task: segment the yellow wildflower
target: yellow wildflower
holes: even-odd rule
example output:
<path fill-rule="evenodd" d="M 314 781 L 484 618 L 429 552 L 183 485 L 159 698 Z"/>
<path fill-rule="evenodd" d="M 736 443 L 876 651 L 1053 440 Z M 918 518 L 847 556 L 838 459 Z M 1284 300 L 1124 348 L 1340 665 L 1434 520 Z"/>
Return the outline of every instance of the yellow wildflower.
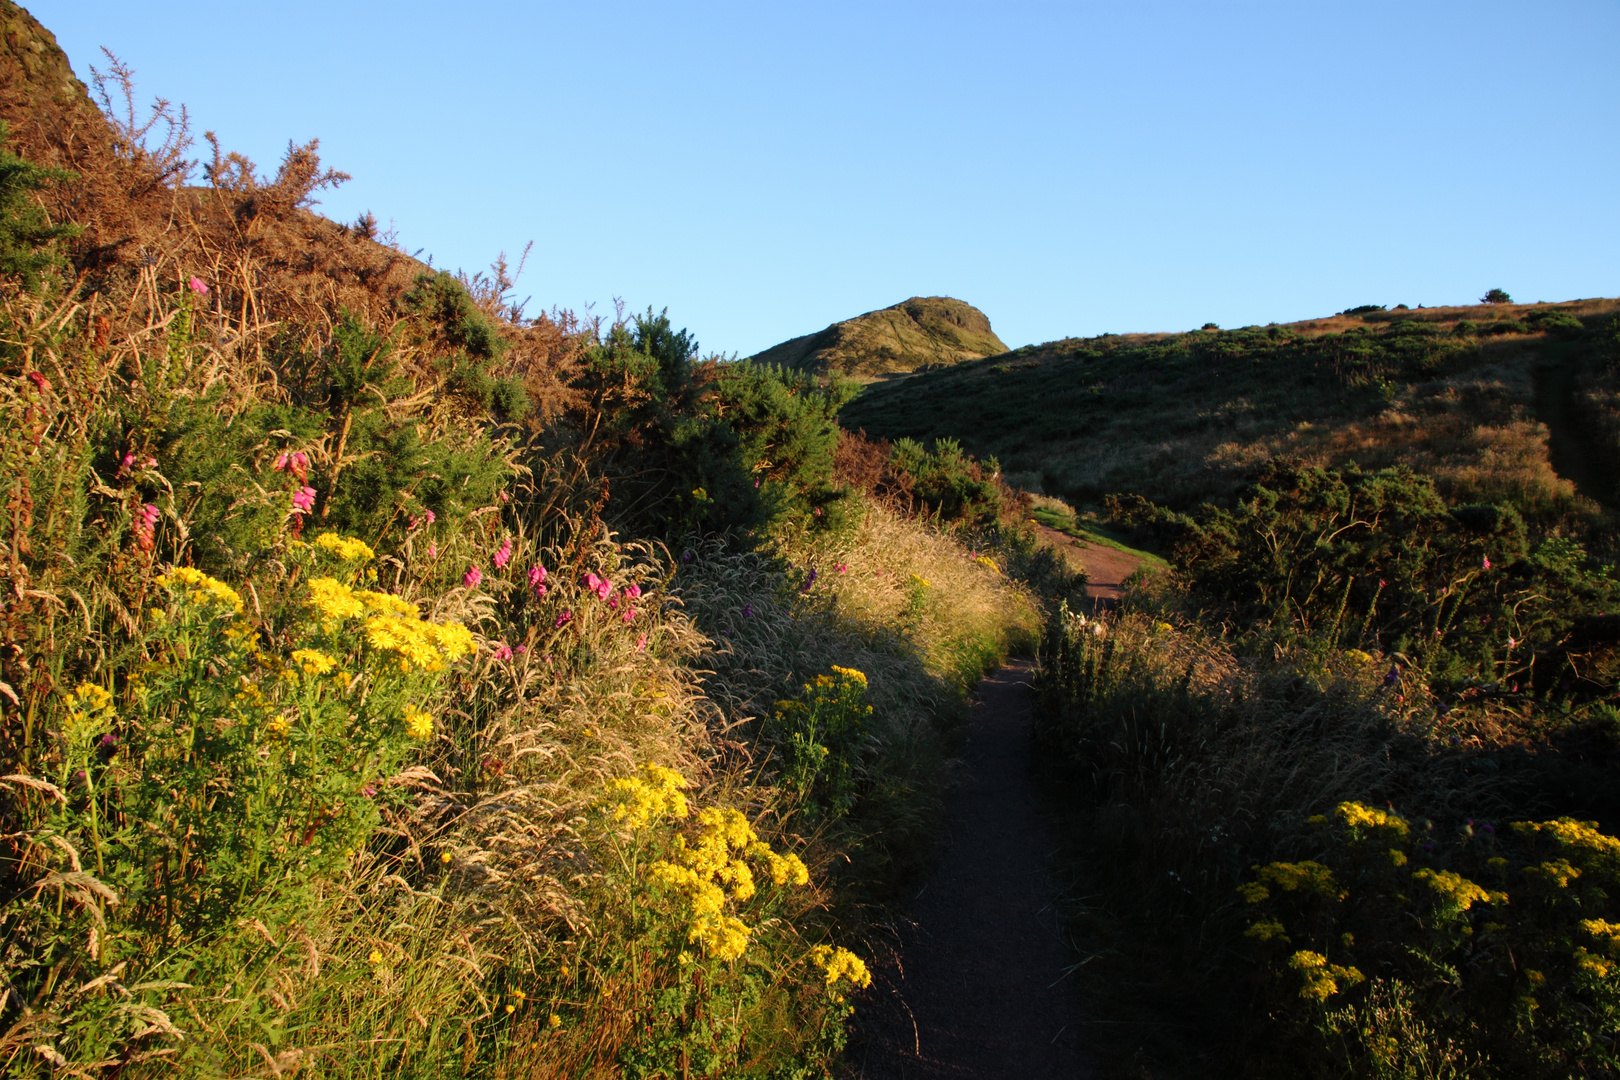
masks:
<path fill-rule="evenodd" d="M 1300 991 L 1300 997 L 1321 1002 L 1340 991 L 1340 982 L 1353 986 L 1365 979 L 1357 968 L 1330 964 L 1325 956 L 1308 950 L 1301 950 L 1290 957 L 1289 966 L 1300 973 L 1304 981 Z"/>
<path fill-rule="evenodd" d="M 1413 880 L 1424 882 L 1447 903 L 1465 911 L 1477 902 L 1497 903 L 1506 900 L 1505 894 L 1492 893 L 1473 882 L 1451 871 L 1423 868 L 1413 874 Z"/>
<path fill-rule="evenodd" d="M 1286 944 L 1290 941 L 1281 922 L 1275 919 L 1263 919 L 1253 924 L 1245 931 L 1244 936 L 1255 940 L 1264 942 L 1276 940 Z"/>
<path fill-rule="evenodd" d="M 1576 966 L 1582 972 L 1601 978 L 1606 977 L 1615 966 L 1613 962 L 1594 955 L 1583 947 L 1578 947 L 1573 955 Z"/>
<path fill-rule="evenodd" d="M 364 559 L 369 560 L 375 557 L 374 551 L 363 542 L 357 539 L 344 537 L 336 533 L 326 531 L 314 540 L 316 547 L 330 552 L 343 561 Z"/>
<path fill-rule="evenodd" d="M 1375 662 L 1373 657 L 1365 651 L 1358 649 L 1348 649 L 1344 654 L 1346 658 L 1364 665 L 1369 665 Z"/>
<path fill-rule="evenodd" d="M 924 588 L 931 587 L 931 583 L 926 579 L 915 573 L 911 573 L 910 578 L 912 582 Z"/>
<path fill-rule="evenodd" d="M 69 707 L 79 712 L 92 715 L 108 711 L 112 708 L 113 695 L 97 683 L 84 682 L 68 694 Z"/>
<path fill-rule="evenodd" d="M 1397 814 L 1365 805 L 1358 802 L 1346 802 L 1339 803 L 1334 812 L 1346 827 L 1353 830 L 1367 828 L 1387 831 L 1392 836 L 1403 838 L 1408 835 L 1409 827 L 1406 821 Z"/>
<path fill-rule="evenodd" d="M 370 953 L 367 960 L 373 965 L 381 963 L 383 959 L 382 953 L 378 950 L 374 948 Z"/>
<path fill-rule="evenodd" d="M 549 1014 L 548 1022 L 548 1026 L 553 1029 L 560 1027 L 562 1023 L 560 1016 L 555 1013 Z"/>
<path fill-rule="evenodd" d="M 1539 866 L 1526 866 L 1524 872 L 1533 877 L 1539 877 L 1560 888 L 1567 888 L 1571 881 L 1581 876 L 1582 871 L 1573 865 L 1566 859 L 1561 858 L 1543 863 Z"/>
<path fill-rule="evenodd" d="M 278 716 L 268 721 L 265 726 L 265 730 L 271 737 L 279 740 L 287 737 L 291 730 L 291 723 L 286 717 Z"/>
<path fill-rule="evenodd" d="M 419 614 L 415 605 L 393 594 L 369 590 L 355 590 L 354 595 L 369 610 L 385 614 L 403 617 L 415 618 Z"/>
<path fill-rule="evenodd" d="M 1600 833 L 1596 822 L 1582 822 L 1566 817 L 1554 821 L 1544 822 L 1515 822 L 1512 827 L 1520 833 L 1540 832 L 1552 835 L 1563 845 L 1613 857 L 1620 856 L 1620 839 Z"/>
<path fill-rule="evenodd" d="M 366 608 L 350 587 L 330 577 L 311 578 L 308 584 L 309 596 L 306 604 L 328 621 L 361 616 Z"/>
<path fill-rule="evenodd" d="M 824 970 L 826 986 L 831 987 L 841 978 L 847 979 L 853 986 L 864 988 L 871 984 L 871 976 L 863 961 L 847 949 L 818 944 L 811 949 L 810 960 Z"/>
<path fill-rule="evenodd" d="M 409 737 L 417 741 L 425 741 L 432 736 L 434 724 L 431 714 L 411 706 L 407 706 L 404 715 L 404 726 Z"/>
<path fill-rule="evenodd" d="M 653 821 L 666 815 L 676 818 L 685 818 L 689 811 L 682 789 L 688 786 L 684 777 L 675 770 L 649 763 L 642 766 L 646 778 L 620 778 L 610 784 L 610 797 L 617 801 L 612 811 L 613 819 L 634 830 L 643 828 Z"/>
<path fill-rule="evenodd" d="M 244 606 L 239 594 L 229 586 L 193 568 L 174 566 L 156 580 L 158 584 L 181 592 L 192 604 L 210 600 L 239 614 Z"/>
<path fill-rule="evenodd" d="M 837 665 L 832 665 L 831 670 L 849 681 L 858 682 L 864 689 L 868 684 L 867 676 L 862 672 L 856 669 L 842 667 Z"/>
<path fill-rule="evenodd" d="M 1257 875 L 1262 894 L 1256 899 L 1249 899 L 1249 893 L 1244 894 L 1249 903 L 1256 903 L 1266 898 L 1263 887 L 1268 885 L 1290 892 L 1300 891 L 1317 893 L 1331 899 L 1342 899 L 1348 894 L 1340 889 L 1330 869 L 1317 862 L 1308 860 L 1297 863 L 1276 862 L 1260 868 Z"/>
<path fill-rule="evenodd" d="M 980 565 L 984 566 L 994 572 L 999 572 L 999 568 L 995 561 L 989 557 L 980 555 L 975 561 Z"/>
<path fill-rule="evenodd" d="M 291 658 L 306 674 L 315 675 L 323 675 L 335 669 L 336 661 L 329 656 L 317 650 L 307 649 L 300 649 L 292 651 Z"/>

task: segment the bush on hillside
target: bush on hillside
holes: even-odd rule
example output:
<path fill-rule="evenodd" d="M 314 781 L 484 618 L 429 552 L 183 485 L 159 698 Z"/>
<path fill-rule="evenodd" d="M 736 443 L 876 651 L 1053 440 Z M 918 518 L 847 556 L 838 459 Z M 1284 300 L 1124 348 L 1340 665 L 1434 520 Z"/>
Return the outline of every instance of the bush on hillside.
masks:
<path fill-rule="evenodd" d="M 1491 288 L 1480 300 L 1480 304 L 1503 304 L 1512 302 L 1510 295 L 1504 290 L 1497 288 Z"/>

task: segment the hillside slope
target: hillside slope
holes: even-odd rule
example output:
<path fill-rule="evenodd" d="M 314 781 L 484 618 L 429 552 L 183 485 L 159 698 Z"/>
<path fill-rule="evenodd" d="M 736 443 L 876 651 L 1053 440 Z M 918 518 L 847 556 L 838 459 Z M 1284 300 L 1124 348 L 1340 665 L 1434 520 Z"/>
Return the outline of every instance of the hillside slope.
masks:
<path fill-rule="evenodd" d="M 1568 504 L 1576 492 L 1604 502 L 1615 496 L 1600 450 L 1603 436 L 1570 396 L 1582 373 L 1605 364 L 1598 346 L 1620 301 L 1596 299 L 1549 305 L 1498 305 L 1369 312 L 1267 327 L 1059 340 L 866 389 L 840 416 L 845 427 L 888 439 L 952 437 L 981 457 L 995 454 L 1012 482 L 1089 504 L 1112 492 L 1136 492 L 1180 507 L 1229 497 L 1258 463 L 1279 454 L 1322 464 L 1356 461 L 1367 468 L 1403 464 L 1435 477 L 1448 496 L 1467 501 L 1508 499 L 1534 512 Z"/>
<path fill-rule="evenodd" d="M 945 366 L 1006 352 L 1006 345 L 995 335 L 985 314 L 963 301 L 947 297 L 914 297 L 898 304 L 836 323 L 819 332 L 788 340 L 751 357 L 752 361 L 820 374 L 835 372 L 864 381 L 939 365 Z"/>

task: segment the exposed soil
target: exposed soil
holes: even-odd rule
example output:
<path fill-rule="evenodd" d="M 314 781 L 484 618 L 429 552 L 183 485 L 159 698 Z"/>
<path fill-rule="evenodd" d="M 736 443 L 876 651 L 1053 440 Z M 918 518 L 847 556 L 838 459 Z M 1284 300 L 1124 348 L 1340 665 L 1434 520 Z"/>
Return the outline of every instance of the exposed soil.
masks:
<path fill-rule="evenodd" d="M 1107 546 L 1087 543 L 1045 525 L 1037 523 L 1036 527 L 1041 538 L 1060 552 L 1073 564 L 1085 570 L 1088 576 L 1087 595 L 1107 605 L 1116 604 L 1123 596 L 1122 584 L 1141 563 L 1140 558 Z"/>
<path fill-rule="evenodd" d="M 1040 1080 L 1089 1076 L 1071 977 L 1081 961 L 1065 938 L 1054 905 L 1057 891 L 1048 870 L 1058 846 L 1049 821 L 1040 812 L 1031 766 L 1031 662 L 1019 660 L 981 682 L 963 763 L 966 776 L 951 801 L 945 847 L 933 876 L 892 925 L 892 955 L 873 964 L 874 984 L 857 1016 L 856 1035 L 846 1059 L 849 1080 L 929 1080 L 933 1078 L 1000 1077 Z"/>

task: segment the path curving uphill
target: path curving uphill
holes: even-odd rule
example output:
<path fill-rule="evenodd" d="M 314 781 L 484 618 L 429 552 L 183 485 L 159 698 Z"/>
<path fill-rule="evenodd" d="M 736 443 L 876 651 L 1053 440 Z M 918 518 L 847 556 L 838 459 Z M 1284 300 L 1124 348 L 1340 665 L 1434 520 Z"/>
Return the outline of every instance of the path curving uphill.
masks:
<path fill-rule="evenodd" d="M 1069 1080 L 1092 1075 L 1083 1054 L 1082 1031 L 1070 975 L 1079 961 L 1063 933 L 1054 903 L 1057 891 L 1047 869 L 1058 844 L 1039 806 L 1031 764 L 1031 662 L 1018 660 L 980 684 L 964 759 L 965 777 L 950 805 L 946 845 L 934 874 L 893 925 L 893 956 L 874 966 L 874 981 L 846 1061 L 848 1080 L 927 1080 L 970 1077 Z"/>

